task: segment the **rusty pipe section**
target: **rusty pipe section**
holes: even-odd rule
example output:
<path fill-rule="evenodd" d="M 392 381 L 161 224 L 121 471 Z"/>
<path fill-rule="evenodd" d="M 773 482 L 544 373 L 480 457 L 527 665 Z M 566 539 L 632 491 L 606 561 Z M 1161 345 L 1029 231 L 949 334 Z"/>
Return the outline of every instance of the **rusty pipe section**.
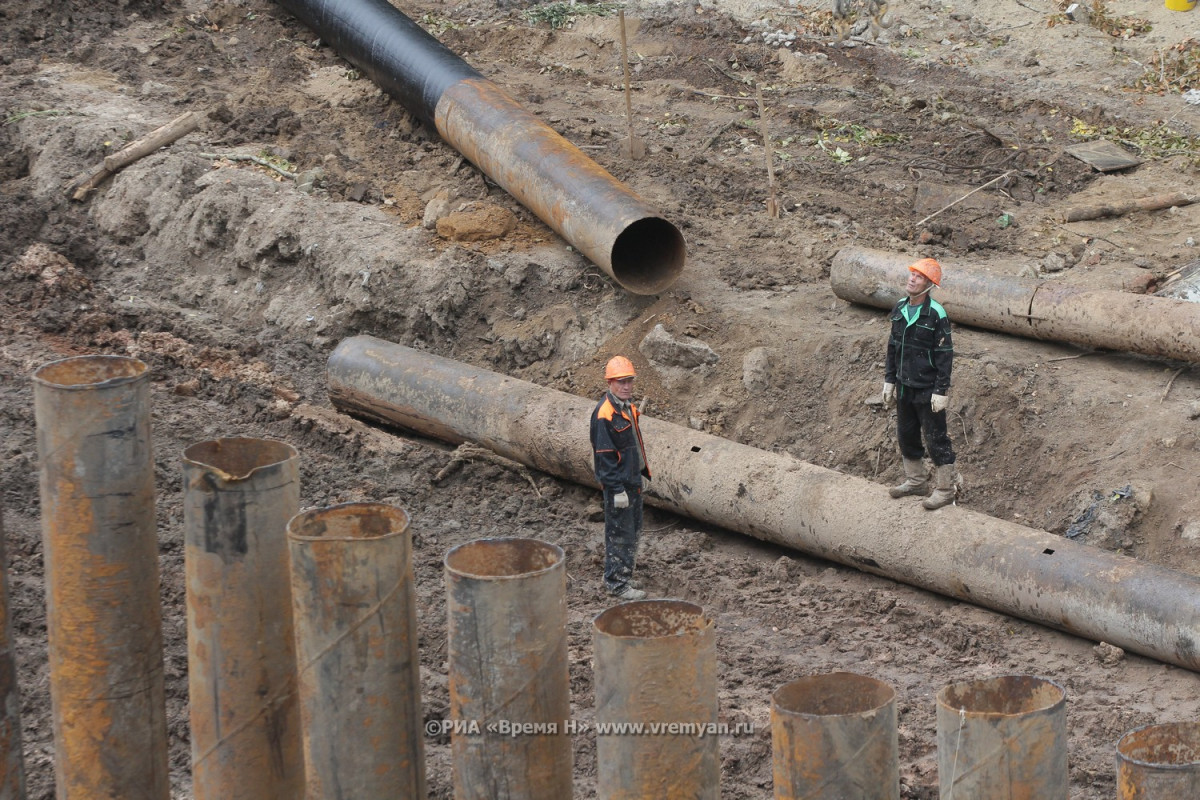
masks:
<path fill-rule="evenodd" d="M 21 728 L 21 702 L 16 666 L 8 585 L 8 565 L 3 524 L 3 510 L 0 506 L 0 800 L 25 800 L 26 795 Z"/>
<path fill-rule="evenodd" d="M 449 550 L 444 560 L 447 595 L 450 714 L 454 796 L 458 800 L 571 800 L 573 752 L 567 724 L 570 716 L 568 665 L 565 556 L 561 548 L 539 540 L 518 538 L 477 539 Z"/>
<path fill-rule="evenodd" d="M 956 263 L 947 266 L 942 288 L 935 289 L 935 298 L 945 306 L 953 322 L 1038 339 L 1189 361 L 1200 361 L 1200 304 L 1159 296 L 1073 286 L 995 274 Z M 912 256 L 849 246 L 834 255 L 829 279 L 835 295 L 850 302 L 890 309 L 900 300 Z"/>
<path fill-rule="evenodd" d="M 357 798 L 426 797 L 416 609 L 409 516 L 402 508 L 378 503 L 353 503 L 304 511 L 287 523 L 308 798 L 315 800 L 353 800 Z"/>
<path fill-rule="evenodd" d="M 937 695 L 937 727 L 939 794 L 940 800 L 1069 800 L 1065 690 L 1060 685 L 1044 678 L 1016 675 L 946 685 Z"/>
<path fill-rule="evenodd" d="M 1161 567 L 958 507 L 948 507 L 933 514 L 899 514 L 885 486 L 648 417 L 642 427 L 656 479 L 647 487 L 647 501 L 652 505 L 799 551 L 1171 663 L 1200 671 L 1200 577 Z M 329 395 L 336 408 L 453 443 L 474 441 L 506 457 L 567 480 L 595 486 L 587 420 L 596 402 L 370 337 L 344 339 L 332 353 L 327 365 Z"/>
<path fill-rule="evenodd" d="M 294 800 L 304 796 L 305 782 L 296 671 L 286 527 L 299 508 L 298 452 L 290 445 L 276 441 L 242 438 L 226 438 L 193 444 L 183 452 L 185 560 L 193 793 L 196 800 Z"/>
<path fill-rule="evenodd" d="M 50 362 L 33 374 L 46 583 L 50 678 L 54 728 L 56 792 L 59 799 L 114 797 L 142 800 L 167 800 L 169 793 L 161 608 L 155 508 L 154 469 L 150 424 L 150 381 L 147 366 L 137 359 L 113 356 L 83 356 Z"/>
<path fill-rule="evenodd" d="M 603 800 L 640 800 L 644 798 L 691 798 L 695 800 L 716 800 L 720 793 L 720 771 L 716 667 L 716 638 L 713 620 L 705 615 L 701 606 L 679 600 L 647 600 L 619 604 L 602 612 L 593 620 L 597 759 L 597 796 Z M 632 735 L 629 727 L 639 728 L 650 735 Z"/>
<path fill-rule="evenodd" d="M 634 192 L 462 60 L 385 0 L 279 0 L 280 4 L 413 113 L 435 126 L 440 136 L 622 286 L 635 294 L 656 294 L 668 288 L 682 272 L 687 252 L 681 232 Z"/>
<path fill-rule="evenodd" d="M 1126 733 L 1119 741 L 1117 747 L 1117 800 L 1174 800 L 1200 797 L 1200 722 L 1179 722 L 1145 726 Z"/>
<path fill-rule="evenodd" d="M 875 800 L 900 800 L 897 697 L 893 687 L 873 678 L 849 673 L 830 673 L 805 677 L 781 686 L 772 694 L 771 711 L 774 793 L 775 800 L 841 800 L 845 798 L 871 798 Z"/>

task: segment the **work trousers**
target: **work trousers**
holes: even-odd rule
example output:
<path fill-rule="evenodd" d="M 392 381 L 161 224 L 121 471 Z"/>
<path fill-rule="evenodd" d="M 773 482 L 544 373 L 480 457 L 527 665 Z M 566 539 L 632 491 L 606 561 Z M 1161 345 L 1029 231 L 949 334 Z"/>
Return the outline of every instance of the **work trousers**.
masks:
<path fill-rule="evenodd" d="M 628 586 L 635 567 L 643 516 L 643 498 L 640 488 L 626 487 L 629 504 L 625 509 L 617 509 L 612 502 L 616 490 L 604 487 L 605 535 L 604 584 L 609 594 L 618 594 Z"/>
<path fill-rule="evenodd" d="M 927 451 L 935 466 L 941 466 L 955 463 L 956 457 L 947 432 L 947 411 L 934 413 L 930 405 L 933 392 L 930 388 L 920 389 L 899 385 L 897 389 L 897 435 L 901 454 L 904 458 L 914 460 L 922 459 Z"/>

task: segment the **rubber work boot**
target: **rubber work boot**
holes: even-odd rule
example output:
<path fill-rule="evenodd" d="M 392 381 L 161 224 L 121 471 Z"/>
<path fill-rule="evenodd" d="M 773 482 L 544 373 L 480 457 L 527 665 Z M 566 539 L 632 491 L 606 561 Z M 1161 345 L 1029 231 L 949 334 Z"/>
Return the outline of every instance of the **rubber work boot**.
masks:
<path fill-rule="evenodd" d="M 920 459 L 912 459 L 904 458 L 903 463 L 906 480 L 900 484 L 889 489 L 889 495 L 893 498 L 900 498 L 908 496 L 928 494 L 928 475 L 923 463 Z"/>
<path fill-rule="evenodd" d="M 935 488 L 932 494 L 921 503 L 926 510 L 934 510 L 953 503 L 957 495 L 956 472 L 953 464 L 937 465 L 935 477 Z"/>

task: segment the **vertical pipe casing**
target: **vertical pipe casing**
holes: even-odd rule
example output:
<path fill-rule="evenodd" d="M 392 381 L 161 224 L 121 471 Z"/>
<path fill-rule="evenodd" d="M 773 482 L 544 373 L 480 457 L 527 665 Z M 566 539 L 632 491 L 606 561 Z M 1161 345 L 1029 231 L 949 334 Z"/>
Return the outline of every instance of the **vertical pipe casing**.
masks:
<path fill-rule="evenodd" d="M 694 800 L 716 800 L 720 793 L 719 737 L 715 729 L 718 717 L 716 666 L 716 640 L 713 622 L 698 605 L 678 600 L 646 600 L 617 604 L 598 615 L 593 622 L 595 659 L 598 792 L 600 800 L 642 800 L 676 798 Z M 631 734 L 629 726 L 641 730 L 641 735 Z"/>
<path fill-rule="evenodd" d="M 570 712 L 566 629 L 565 562 L 562 548 L 534 539 L 500 538 L 478 540 L 455 547 L 444 556 L 448 604 L 450 720 L 456 724 L 452 731 L 453 784 L 456 800 L 568 800 L 572 795 L 572 743 L 566 727 Z"/>
<path fill-rule="evenodd" d="M 288 523 L 288 533 L 308 800 L 354 800 L 358 798 L 426 798 L 415 593 L 408 514 L 398 507 L 376 503 L 352 503 L 302 512 Z"/>
<path fill-rule="evenodd" d="M 937 693 L 937 733 L 940 800 L 1067 800 L 1069 792 L 1066 723 L 1066 692 L 1061 686 L 1047 679 L 1031 676 L 1005 676 L 948 685 Z"/>
<path fill-rule="evenodd" d="M 304 775 L 299 707 L 295 677 L 295 659 L 286 530 L 299 505 L 298 453 L 292 446 L 278 441 L 231 438 L 196 443 L 183 451 L 184 515 L 193 788 L 195 800 L 295 800 L 304 794 Z"/>
<path fill-rule="evenodd" d="M 154 497 L 154 466 L 150 427 L 150 384 L 147 366 L 137 359 L 113 356 L 83 356 L 47 363 L 34 373 L 34 399 L 40 464 L 40 489 L 46 580 L 50 678 L 54 725 L 56 792 L 59 800 L 79 798 L 166 799 L 169 795 L 161 610 Z"/>
<path fill-rule="evenodd" d="M 26 796 L 21 732 L 20 695 L 13 643 L 11 609 L 9 601 L 7 551 L 3 525 L 3 509 L 0 507 L 0 800 L 23 800 Z"/>
<path fill-rule="evenodd" d="M 1145 726 L 1126 733 L 1119 741 L 1117 747 L 1117 800 L 1180 800 L 1184 798 L 1200 798 L 1200 722 L 1180 722 Z"/>
<path fill-rule="evenodd" d="M 833 673 L 809 676 L 781 686 L 773 693 L 771 707 L 774 790 L 775 800 L 896 800 L 900 799 L 897 710 L 895 692 L 889 685 L 872 678 L 850 673 Z"/>

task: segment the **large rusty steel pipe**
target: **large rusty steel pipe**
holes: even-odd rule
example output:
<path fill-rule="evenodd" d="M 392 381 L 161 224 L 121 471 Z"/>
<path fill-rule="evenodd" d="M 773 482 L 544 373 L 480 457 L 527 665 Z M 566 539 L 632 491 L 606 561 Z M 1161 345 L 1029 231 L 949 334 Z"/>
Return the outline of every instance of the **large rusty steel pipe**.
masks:
<path fill-rule="evenodd" d="M 1200 671 L 1200 577 L 1143 562 L 955 506 L 932 513 L 901 514 L 883 485 L 647 417 L 642 428 L 656 476 L 648 486 L 647 501 L 655 506 L 806 553 L 1195 670 Z M 470 440 L 523 464 L 584 485 L 595 486 L 587 420 L 596 402 L 362 335 L 342 341 L 327 363 L 329 395 L 336 408 L 453 443 Z"/>
<path fill-rule="evenodd" d="M 997 274 L 962 264 L 947 264 L 943 286 L 934 290 L 953 322 L 1032 338 L 1188 361 L 1200 361 L 1200 304 L 1171 298 L 1073 286 Z M 834 256 L 829 277 L 835 295 L 850 302 L 890 309 L 901 298 L 909 264 L 915 260 L 914 256 L 848 246 Z"/>
<path fill-rule="evenodd" d="M 879 680 L 851 673 L 831 673 L 807 676 L 779 687 L 772 695 L 771 712 L 774 800 L 900 800 L 898 726 L 895 689 Z"/>
<path fill-rule="evenodd" d="M 21 730 L 20 695 L 13 642 L 11 611 L 8 588 L 8 568 L 3 522 L 3 510 L 0 506 L 0 800 L 25 800 L 26 794 Z"/>
<path fill-rule="evenodd" d="M 1122 736 L 1117 745 L 1117 800 L 1177 800 L 1200 797 L 1200 722 L 1178 722 L 1150 725 L 1135 729 Z"/>
<path fill-rule="evenodd" d="M 602 800 L 642 800 L 646 798 L 689 798 L 693 800 L 716 800 L 720 795 L 716 637 L 713 622 L 698 605 L 678 600 L 646 600 L 618 604 L 602 612 L 593 620 L 597 759 L 597 796 Z"/>
<path fill-rule="evenodd" d="M 634 192 L 445 47 L 386 0 L 279 0 L 280 4 L 417 116 L 434 125 L 441 137 L 631 293 L 653 295 L 668 288 L 682 272 L 687 255 L 680 231 Z"/>
<path fill-rule="evenodd" d="M 56 791 L 59 800 L 102 798 L 167 800 L 169 792 L 161 607 L 155 507 L 154 466 L 150 425 L 150 381 L 147 366 L 137 359 L 114 356 L 82 356 L 47 363 L 34 373 L 34 396 L 40 471 L 40 491 L 46 583 L 50 678 L 54 730 Z"/>
<path fill-rule="evenodd" d="M 1014 675 L 957 683 L 946 686 L 937 693 L 937 727 L 939 794 L 940 800 L 1068 800 L 1069 788 L 1065 689 L 1052 681 L 1034 676 Z"/>
<path fill-rule="evenodd" d="M 288 532 L 308 799 L 313 800 L 353 800 L 357 798 L 426 798 L 415 590 L 412 562 L 412 541 L 407 512 L 394 506 L 363 502 L 302 511 L 288 523 Z"/>
<path fill-rule="evenodd" d="M 276 441 L 242 438 L 226 438 L 192 444 L 183 452 L 185 562 L 193 793 L 196 800 L 294 800 L 304 796 L 305 785 L 286 530 L 287 523 L 299 510 L 298 452 L 290 445 Z"/>
<path fill-rule="evenodd" d="M 573 754 L 568 722 L 570 717 L 565 556 L 561 548 L 539 540 L 518 538 L 477 539 L 449 550 L 444 559 L 447 598 L 450 711 L 454 797 L 458 800 L 571 800 Z"/>

